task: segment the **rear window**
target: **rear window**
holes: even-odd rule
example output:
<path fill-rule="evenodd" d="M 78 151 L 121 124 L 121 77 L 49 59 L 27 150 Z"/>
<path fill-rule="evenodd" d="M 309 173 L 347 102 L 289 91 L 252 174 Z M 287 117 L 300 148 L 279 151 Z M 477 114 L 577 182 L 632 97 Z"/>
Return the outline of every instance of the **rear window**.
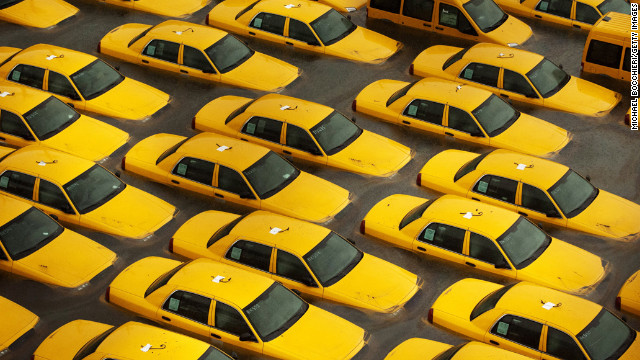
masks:
<path fill-rule="evenodd" d="M 254 99 L 248 102 L 244 105 L 235 110 L 226 118 L 225 123 L 226 124 L 227 124 L 233 119 L 237 116 L 245 111 L 250 105 L 254 103 L 257 99 Z"/>
<path fill-rule="evenodd" d="M 236 20 L 250 10 L 261 0 L 259 0 L 251 4 L 247 7 L 241 11 L 235 16 L 235 20 Z"/>
<path fill-rule="evenodd" d="M 455 175 L 454 178 L 454 182 L 457 181 L 464 176 L 477 168 L 478 164 L 488 155 L 492 152 L 489 152 L 478 156 L 467 163 L 461 167 Z"/>
<path fill-rule="evenodd" d="M 150 31 L 156 27 L 157 25 L 156 26 L 152 26 L 145 30 L 141 33 L 133 38 L 128 44 L 127 46 L 129 47 L 135 43 L 137 41 L 143 37 Z"/>
<path fill-rule="evenodd" d="M 168 149 L 163 153 L 160 156 L 156 161 L 156 165 L 157 165 L 163 160 L 172 154 L 176 152 L 178 148 L 191 138 L 186 138 Z"/>
<path fill-rule="evenodd" d="M 399 226 L 399 230 L 401 230 L 407 225 L 419 218 L 423 215 L 426 210 L 433 202 L 434 201 L 427 201 L 424 203 L 419 205 L 413 209 L 409 212 L 407 214 L 401 221 Z"/>
<path fill-rule="evenodd" d="M 464 343 L 450 348 L 436 356 L 433 360 L 451 360 L 455 354 L 467 344 L 468 343 Z"/>
<path fill-rule="evenodd" d="M 591 40 L 588 50 L 586 60 L 588 62 L 612 68 L 617 69 L 620 67 L 622 52 L 622 46 L 617 45 L 597 40 Z"/>
<path fill-rule="evenodd" d="M 470 48 L 471 47 L 468 47 L 461 50 L 448 59 L 443 65 L 442 70 L 445 70 L 454 63 L 461 59 L 464 55 Z"/>
<path fill-rule="evenodd" d="M 212 235 L 212 237 L 208 240 L 207 244 L 207 248 L 209 247 L 222 238 L 228 235 L 238 223 L 244 219 L 249 214 L 245 214 L 230 222 L 222 227 Z"/>
<path fill-rule="evenodd" d="M 387 107 L 401 97 L 407 94 L 407 93 L 410 89 L 417 81 L 411 83 L 399 90 L 395 93 L 387 100 L 386 105 Z"/>
<path fill-rule="evenodd" d="M 116 330 L 116 327 L 113 327 L 108 330 L 92 339 L 80 349 L 73 358 L 73 360 L 80 360 L 94 353 L 100 345 L 112 332 Z"/>
<path fill-rule="evenodd" d="M 184 262 L 173 269 L 169 271 L 162 275 L 152 283 L 150 287 L 145 291 L 144 297 L 146 297 L 161 287 L 167 284 L 170 279 L 181 269 L 185 266 L 191 262 Z"/>
<path fill-rule="evenodd" d="M 400 12 L 401 2 L 400 0 L 371 0 L 369 4 L 369 7 L 389 12 L 398 14 Z"/>
<path fill-rule="evenodd" d="M 471 321 L 486 312 L 494 308 L 503 295 L 512 288 L 515 284 L 505 286 L 491 293 L 481 300 L 472 311 L 470 317 Z"/>

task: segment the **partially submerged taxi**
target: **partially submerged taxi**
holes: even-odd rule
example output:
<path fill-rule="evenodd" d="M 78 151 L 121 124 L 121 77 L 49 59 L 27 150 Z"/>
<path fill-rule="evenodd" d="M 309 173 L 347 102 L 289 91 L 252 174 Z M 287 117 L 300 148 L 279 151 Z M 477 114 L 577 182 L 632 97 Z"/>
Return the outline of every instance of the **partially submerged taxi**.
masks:
<path fill-rule="evenodd" d="M 32 330 L 39 320 L 39 317 L 30 311 L 6 298 L 0 296 L 0 322 L 3 326 L 0 326 L 0 356 L 9 351 L 9 346 L 24 336 L 29 336 Z"/>
<path fill-rule="evenodd" d="M 0 2 L 0 20 L 27 26 L 38 28 L 47 28 L 52 27 L 73 16 L 79 11 L 76 7 L 62 0 L 4 0 Z"/>
<path fill-rule="evenodd" d="M 119 7 L 121 7 L 137 11 L 145 12 L 167 17 L 175 17 L 184 18 L 205 7 L 211 0 L 182 0 L 178 1 L 172 0 L 93 0 L 95 1 Z"/>

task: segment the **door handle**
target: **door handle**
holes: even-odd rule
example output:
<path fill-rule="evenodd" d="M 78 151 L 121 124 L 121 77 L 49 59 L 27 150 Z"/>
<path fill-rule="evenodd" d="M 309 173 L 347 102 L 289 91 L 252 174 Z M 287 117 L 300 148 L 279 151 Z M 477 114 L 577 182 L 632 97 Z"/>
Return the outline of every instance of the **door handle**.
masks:
<path fill-rule="evenodd" d="M 580 29 L 582 28 L 578 25 L 574 24 L 573 27 Z"/>
<path fill-rule="evenodd" d="M 179 181 L 175 180 L 172 179 L 171 182 L 175 184 L 180 184 Z"/>
<path fill-rule="evenodd" d="M 214 193 L 215 196 L 219 198 L 224 198 L 224 196 L 223 195 L 218 193 Z"/>
<path fill-rule="evenodd" d="M 188 71 L 184 70 L 181 69 L 180 72 L 183 73 L 188 74 Z"/>
<path fill-rule="evenodd" d="M 254 35 L 255 37 L 255 33 L 250 31 L 249 33 L 250 35 Z"/>
<path fill-rule="evenodd" d="M 422 247 L 417 247 L 418 250 L 426 252 L 426 249 Z"/>
<path fill-rule="evenodd" d="M 435 28 L 438 30 L 443 30 L 443 28 L 441 27 L 436 26 Z"/>
<path fill-rule="evenodd" d="M 142 60 L 142 63 L 148 64 L 149 62 L 150 61 L 144 60 Z"/>
<path fill-rule="evenodd" d="M 518 215 L 519 214 L 523 216 L 528 217 L 528 214 L 520 211 L 518 211 Z"/>
<path fill-rule="evenodd" d="M 490 340 L 490 343 L 495 345 L 499 345 L 500 344 L 496 341 L 492 340 Z"/>
<path fill-rule="evenodd" d="M 283 153 L 286 154 L 291 155 L 292 153 L 291 152 L 287 150 L 283 150 Z"/>
<path fill-rule="evenodd" d="M 501 94 L 499 95 L 505 98 L 509 98 L 509 95 L 505 94 Z"/>
<path fill-rule="evenodd" d="M 542 16 L 538 15 L 533 15 L 537 18 L 542 18 Z"/>
<path fill-rule="evenodd" d="M 480 201 L 478 198 L 472 197 L 472 200 L 479 201 Z"/>
<path fill-rule="evenodd" d="M 211 336 L 217 339 L 221 339 L 221 336 L 214 333 L 211 333 Z"/>
<path fill-rule="evenodd" d="M 290 42 L 286 41 L 285 44 L 288 45 L 293 46 L 294 44 Z"/>
<path fill-rule="evenodd" d="M 454 137 L 454 134 L 449 132 L 445 132 L 445 135 L 449 136 Z"/>
<path fill-rule="evenodd" d="M 466 265 L 470 266 L 475 268 L 477 266 L 475 264 L 468 262 L 466 262 Z"/>
<path fill-rule="evenodd" d="M 170 321 L 172 320 L 168 317 L 164 316 L 162 316 L 162 319 L 166 321 Z"/>
<path fill-rule="evenodd" d="M 0 137 L 0 138 L 1 141 L 5 141 L 7 139 L 3 137 Z"/>
<path fill-rule="evenodd" d="M 403 120 L 402 119 L 402 123 L 405 124 L 411 124 L 409 121 Z"/>

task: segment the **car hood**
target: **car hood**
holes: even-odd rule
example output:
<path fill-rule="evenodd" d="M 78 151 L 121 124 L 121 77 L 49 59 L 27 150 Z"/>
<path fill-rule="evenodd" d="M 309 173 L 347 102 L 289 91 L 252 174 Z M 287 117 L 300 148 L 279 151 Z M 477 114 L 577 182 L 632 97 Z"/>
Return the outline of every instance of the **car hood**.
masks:
<path fill-rule="evenodd" d="M 202 8 L 208 4 L 210 0 L 182 0 L 178 1 L 172 0 L 135 0 L 133 8 L 140 11 L 148 12 L 164 16 L 173 17 L 184 17 Z"/>
<path fill-rule="evenodd" d="M 386 177 L 393 175 L 411 160 L 414 155 L 414 151 L 407 147 L 397 142 L 366 130 L 363 130 L 362 134 L 352 143 L 334 155 L 329 156 L 327 165 L 350 169 L 357 172 L 370 175 Z"/>
<path fill-rule="evenodd" d="M 283 61 L 259 52 L 255 52 L 251 57 L 239 66 L 232 70 L 221 75 L 223 82 L 238 86 L 259 90 L 273 92 L 277 92 L 281 90 L 296 79 L 301 73 L 301 69 L 294 66 Z"/>
<path fill-rule="evenodd" d="M 127 142 L 129 138 L 129 134 L 117 128 L 89 117 L 82 115 L 75 122 L 59 133 L 41 143 L 46 146 L 76 155 L 92 161 L 97 161 L 107 157 Z"/>
<path fill-rule="evenodd" d="M 570 292 L 575 294 L 584 295 L 593 290 L 604 277 L 607 271 L 606 265 L 601 258 L 580 248 L 554 238 L 553 238 L 547 249 L 532 263 L 523 269 L 517 271 L 517 279 L 523 281 L 528 281 L 537 283 L 563 291 Z"/>
<path fill-rule="evenodd" d="M 575 217 L 568 219 L 568 223 L 569 227 L 576 228 L 580 230 L 615 239 L 625 241 L 631 241 L 637 239 L 640 235 L 640 205 L 603 190 L 599 190 L 599 194 L 588 207 Z"/>
<path fill-rule="evenodd" d="M 67 18 L 72 16 L 78 12 L 77 8 L 61 0 L 26 0 L 7 8 L 0 10 L 0 16 L 12 22 L 39 28 L 47 28 L 55 25 Z"/>
<path fill-rule="evenodd" d="M 358 26 L 353 32 L 335 43 L 330 45 L 325 48 L 325 53 L 331 55 L 362 62 L 376 64 L 382 63 L 402 48 L 402 43 L 368 29 Z"/>
<path fill-rule="evenodd" d="M 544 99 L 544 106 L 551 107 L 563 111 L 592 116 L 604 116 L 610 112 L 621 99 L 620 94 L 585 80 L 572 76 L 567 84 L 555 94 L 548 98 Z"/>
<path fill-rule="evenodd" d="M 52 283 L 66 287 L 77 287 L 89 281 L 97 274 L 115 262 L 116 254 L 103 246 L 73 231 L 65 229 L 58 237 L 34 253 L 17 261 L 20 265 L 30 269 L 34 272 L 42 272 L 45 276 L 50 277 Z"/>
<path fill-rule="evenodd" d="M 338 302 L 359 303 L 356 306 L 379 312 L 392 313 L 401 307 L 419 290 L 418 277 L 414 274 L 388 262 L 365 253 L 362 259 L 352 270 L 336 283 L 324 289 L 324 298 Z"/>
<path fill-rule="evenodd" d="M 62 326 L 49 335 L 41 344 L 34 353 L 35 357 L 40 357 L 44 359 L 71 359 L 88 343 L 97 336 L 114 327 L 113 326 L 85 320 L 77 320 L 68 323 Z"/>
<path fill-rule="evenodd" d="M 129 185 L 111 200 L 94 210 L 81 216 L 81 223 L 95 228 L 106 227 L 105 231 L 114 235 L 140 239 L 149 235 L 171 220 L 175 211 L 175 207 L 168 203 L 154 196 L 132 186 Z"/>
<path fill-rule="evenodd" d="M 348 191 L 328 181 L 307 173 L 301 171 L 298 177 L 287 186 L 276 194 L 261 202 L 261 208 L 305 220 L 320 223 L 328 221 L 348 205 L 350 196 Z"/>
<path fill-rule="evenodd" d="M 86 110 L 112 117 L 133 120 L 145 120 L 169 103 L 170 99 L 169 95 L 150 86 L 126 77 L 123 81 L 105 93 L 97 97 L 86 102 Z"/>
<path fill-rule="evenodd" d="M 39 318 L 35 314 L 15 303 L 7 299 L 0 296 L 0 324 L 3 324 L 0 327 L 0 351 L 5 349 L 20 336 L 35 326 Z"/>
<path fill-rule="evenodd" d="M 566 130 L 555 125 L 527 114 L 521 113 L 520 117 L 507 129 L 500 134 L 490 139 L 491 146 L 513 150 L 537 156 L 548 157 L 552 156 L 563 148 L 570 142 L 572 135 Z"/>
<path fill-rule="evenodd" d="M 459 52 L 463 48 L 441 45 L 436 45 L 428 48 L 421 52 L 412 62 L 414 75 L 423 77 L 431 75 L 447 79 L 453 79 L 454 77 L 442 69 L 445 62 L 455 54 Z"/>
<path fill-rule="evenodd" d="M 509 44 L 516 44 L 517 46 L 521 46 L 533 35 L 531 28 L 523 22 L 515 17 L 508 14 L 508 19 L 500 26 L 492 31 L 485 33 L 486 36 L 492 39 L 492 41 L 500 45 L 509 46 Z"/>
<path fill-rule="evenodd" d="M 316 360 L 325 359 L 345 359 L 356 350 L 364 346 L 365 330 L 339 317 L 316 307 L 311 305 L 301 318 L 280 336 L 264 344 L 264 354 L 274 353 L 287 354 L 289 358 Z"/>

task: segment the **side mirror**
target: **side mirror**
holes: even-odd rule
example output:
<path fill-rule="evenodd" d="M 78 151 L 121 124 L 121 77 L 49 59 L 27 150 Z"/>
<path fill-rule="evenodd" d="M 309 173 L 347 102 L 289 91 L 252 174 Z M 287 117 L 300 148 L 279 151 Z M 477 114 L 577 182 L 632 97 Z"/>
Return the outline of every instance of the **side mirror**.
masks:
<path fill-rule="evenodd" d="M 351 15 L 346 15 L 346 17 L 349 21 L 350 20 L 352 19 L 351 16 Z"/>
<path fill-rule="evenodd" d="M 118 71 L 120 71 L 120 66 L 115 66 L 115 69 Z"/>
<path fill-rule="evenodd" d="M 56 221 L 60 221 L 59 220 L 58 216 L 54 215 L 55 214 L 50 214 L 49 216 Z"/>
<path fill-rule="evenodd" d="M 349 238 L 346 238 L 347 241 L 354 245 L 355 245 L 355 241 Z"/>
<path fill-rule="evenodd" d="M 511 269 L 510 265 L 508 264 L 504 258 L 501 258 L 500 260 L 496 262 L 495 267 L 497 269 Z"/>
<path fill-rule="evenodd" d="M 241 342 L 252 341 L 256 341 L 256 339 L 255 337 L 252 333 L 248 332 L 247 332 L 240 335 L 239 339 Z"/>
<path fill-rule="evenodd" d="M 563 70 L 563 66 L 561 63 L 558 67 Z"/>
<path fill-rule="evenodd" d="M 585 178 L 588 182 L 591 182 L 591 178 L 588 174 Z"/>
<path fill-rule="evenodd" d="M 356 123 L 356 118 L 354 117 L 352 117 L 351 120 L 353 123 Z"/>
<path fill-rule="evenodd" d="M 120 178 L 121 176 L 121 172 L 119 171 L 115 171 L 114 174 L 116 177 Z"/>

